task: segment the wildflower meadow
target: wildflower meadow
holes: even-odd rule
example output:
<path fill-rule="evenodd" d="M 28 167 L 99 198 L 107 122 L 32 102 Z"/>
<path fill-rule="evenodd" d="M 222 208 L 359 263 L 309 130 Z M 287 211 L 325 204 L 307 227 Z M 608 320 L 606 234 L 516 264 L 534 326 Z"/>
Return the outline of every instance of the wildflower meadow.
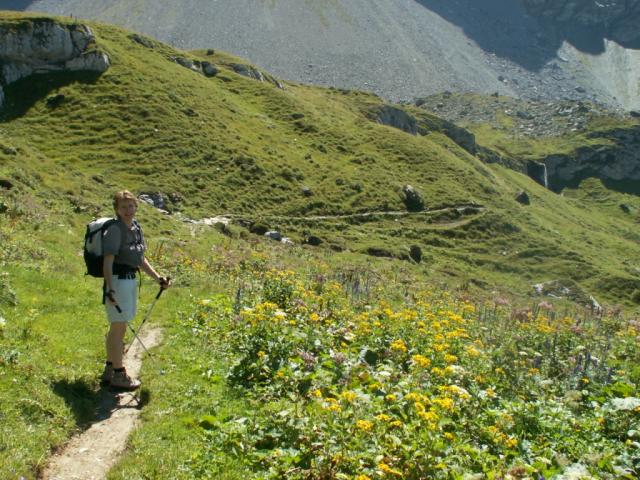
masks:
<path fill-rule="evenodd" d="M 230 359 L 226 380 L 232 390 L 249 399 L 252 409 L 241 416 L 203 415 L 196 430 L 206 447 L 193 458 L 189 467 L 203 476 L 215 471 L 216 451 L 231 452 L 260 478 L 329 479 L 461 479 L 636 478 L 640 469 L 640 350 L 640 323 L 602 314 L 561 315 L 547 302 L 514 313 L 507 302 L 499 299 L 478 304 L 444 291 L 427 290 L 408 295 L 402 302 L 383 285 L 368 299 L 354 298 L 344 284 L 321 275 L 303 276 L 290 271 L 271 270 L 254 273 L 252 285 L 245 285 L 233 298 L 223 295 L 198 300 L 191 315 L 183 323 L 209 349 Z"/>

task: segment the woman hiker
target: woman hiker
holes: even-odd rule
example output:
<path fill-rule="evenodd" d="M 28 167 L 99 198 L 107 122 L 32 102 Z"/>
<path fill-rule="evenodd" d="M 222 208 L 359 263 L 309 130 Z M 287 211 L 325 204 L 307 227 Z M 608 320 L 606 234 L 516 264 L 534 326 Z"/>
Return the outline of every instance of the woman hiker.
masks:
<path fill-rule="evenodd" d="M 140 385 L 140 381 L 129 376 L 123 365 L 123 344 L 128 323 L 136 316 L 137 292 L 136 272 L 142 270 L 154 279 L 164 289 L 170 286 L 169 281 L 159 275 L 144 256 L 146 246 L 141 227 L 134 219 L 137 208 L 137 200 L 131 192 L 125 190 L 114 194 L 113 205 L 118 220 L 105 230 L 103 240 L 104 261 L 103 266 L 106 312 L 110 327 L 106 340 L 106 362 L 102 376 L 102 382 L 121 389 L 137 389 Z M 117 310 L 116 305 L 120 308 L 121 312 Z"/>

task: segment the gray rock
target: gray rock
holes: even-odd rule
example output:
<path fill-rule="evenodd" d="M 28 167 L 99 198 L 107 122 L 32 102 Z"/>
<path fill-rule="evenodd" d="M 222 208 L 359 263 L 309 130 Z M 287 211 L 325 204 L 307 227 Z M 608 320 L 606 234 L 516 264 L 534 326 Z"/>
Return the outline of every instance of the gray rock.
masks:
<path fill-rule="evenodd" d="M 408 211 L 420 211 L 424 210 L 425 205 L 423 199 L 421 195 L 415 188 L 410 185 L 405 185 L 402 189 L 403 200 Z"/>
<path fill-rule="evenodd" d="M 133 33 L 135 34 L 130 35 L 129 38 L 139 44 L 142 45 L 147 48 L 152 49 L 154 48 L 154 44 L 152 40 L 146 37 Z"/>
<path fill-rule="evenodd" d="M 277 241 L 281 241 L 283 237 L 282 236 L 280 232 L 276 231 L 267 231 L 265 234 L 264 232 L 264 236 L 274 240 Z"/>
<path fill-rule="evenodd" d="M 51 108 L 55 108 L 62 104 L 66 98 L 65 95 L 61 94 L 57 94 L 55 95 L 49 96 L 46 101 L 46 103 L 47 107 Z"/>
<path fill-rule="evenodd" d="M 101 73 L 107 70 L 110 65 L 110 59 L 106 53 L 98 52 L 91 52 L 89 53 L 83 54 L 70 60 L 65 63 L 65 69 L 72 71 L 92 71 Z"/>
<path fill-rule="evenodd" d="M 265 82 L 265 77 L 259 70 L 252 66 L 244 64 L 231 64 L 232 67 L 235 72 L 243 76 L 257 80 L 261 82 Z"/>
<path fill-rule="evenodd" d="M 206 61 L 201 64 L 204 75 L 208 77 L 212 77 L 216 76 L 219 72 L 219 69 L 214 65 L 209 62 L 206 62 Z"/>
<path fill-rule="evenodd" d="M 12 146 L 5 145 L 1 145 L 0 148 L 3 154 L 15 156 L 18 153 L 16 148 Z"/>
<path fill-rule="evenodd" d="M 166 210 L 166 200 L 164 195 L 160 192 L 149 192 L 147 193 L 141 193 L 138 198 L 142 201 L 151 205 L 159 209 Z"/>
<path fill-rule="evenodd" d="M 312 235 L 310 235 L 305 239 L 305 243 L 312 246 L 318 246 L 322 244 L 324 242 L 319 237 Z"/>
<path fill-rule="evenodd" d="M 100 73 L 104 72 L 109 67 L 110 63 L 108 55 L 98 50 L 87 51 L 88 47 L 95 44 L 95 38 L 90 28 L 84 25 L 65 25 L 49 20 L 39 20 L 26 21 L 17 29 L 7 26 L 0 27 L 0 63 L 2 67 L 0 81 L 1 85 L 8 85 L 35 73 L 45 73 L 64 70 L 75 71 L 94 71 Z M 3 103 L 4 95 L 0 95 L 0 107 Z"/>
<path fill-rule="evenodd" d="M 5 179 L 0 179 L 0 188 L 7 189 L 5 190 L 10 190 L 14 187 L 13 183 L 9 180 Z"/>
<path fill-rule="evenodd" d="M 305 187 L 302 187 L 302 192 L 304 196 L 308 197 L 313 196 L 313 192 L 310 187 L 306 186 L 303 186 Z"/>
<path fill-rule="evenodd" d="M 521 191 L 516 195 L 515 200 L 518 201 L 520 204 L 525 205 L 530 205 L 530 199 L 528 193 L 525 191 Z"/>

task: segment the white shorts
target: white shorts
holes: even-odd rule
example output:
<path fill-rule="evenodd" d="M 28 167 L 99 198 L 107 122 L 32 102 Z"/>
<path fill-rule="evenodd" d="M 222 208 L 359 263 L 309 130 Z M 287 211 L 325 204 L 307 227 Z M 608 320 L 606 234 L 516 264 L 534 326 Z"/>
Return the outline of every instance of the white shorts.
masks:
<path fill-rule="evenodd" d="M 136 316 L 137 300 L 137 283 L 136 279 L 121 279 L 114 275 L 112 282 L 112 287 L 115 292 L 113 295 L 118 305 L 123 313 L 118 312 L 114 305 L 113 305 L 105 298 L 105 307 L 109 323 L 125 322 L 129 322 Z"/>

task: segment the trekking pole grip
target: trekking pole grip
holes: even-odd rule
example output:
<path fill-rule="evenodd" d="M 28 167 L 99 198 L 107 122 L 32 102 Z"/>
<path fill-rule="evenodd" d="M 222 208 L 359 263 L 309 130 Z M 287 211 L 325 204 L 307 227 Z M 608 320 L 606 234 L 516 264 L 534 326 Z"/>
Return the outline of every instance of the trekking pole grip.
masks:
<path fill-rule="evenodd" d="M 161 284 L 160 289 L 158 293 L 155 298 L 156 300 L 160 298 L 161 295 L 166 288 L 165 289 L 164 285 L 169 283 L 171 278 L 172 277 L 167 277 L 165 278 L 167 279 L 163 278 L 164 282 Z"/>

